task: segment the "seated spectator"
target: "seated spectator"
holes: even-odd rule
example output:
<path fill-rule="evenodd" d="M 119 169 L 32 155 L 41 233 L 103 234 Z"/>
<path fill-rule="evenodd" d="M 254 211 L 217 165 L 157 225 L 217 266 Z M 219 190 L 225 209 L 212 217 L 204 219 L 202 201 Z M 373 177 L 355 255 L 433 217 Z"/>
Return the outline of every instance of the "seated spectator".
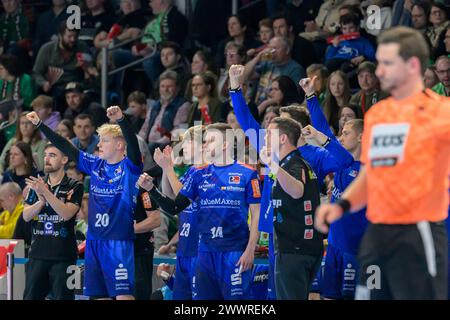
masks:
<path fill-rule="evenodd" d="M 191 107 L 187 119 L 188 127 L 199 124 L 194 122 L 201 122 L 201 124 L 206 125 L 218 122 L 224 122 L 227 116 L 228 110 L 221 108 L 222 105 L 217 97 L 216 84 L 216 76 L 207 70 L 207 72 L 197 75 L 193 78 L 191 85 L 192 85 L 192 90 L 195 101 Z"/>
<path fill-rule="evenodd" d="M 32 154 L 32 150 L 29 144 L 22 141 L 18 141 L 12 145 L 9 154 L 9 168 L 4 172 L 1 184 L 9 182 L 16 182 L 23 191 L 26 185 L 25 179 L 31 176 L 37 177 L 39 171 L 35 168 Z"/>
<path fill-rule="evenodd" d="M 75 136 L 73 130 L 73 123 L 71 120 L 67 119 L 62 119 L 57 126 L 56 130 L 54 131 L 57 133 L 68 140 L 70 140 Z"/>
<path fill-rule="evenodd" d="M 425 1 L 418 1 L 413 3 L 411 13 L 412 23 L 412 27 L 417 30 L 421 32 L 426 36 L 426 34 L 429 30 L 428 31 L 429 23 L 428 18 L 430 15 L 430 8 L 431 10 L 429 3 Z"/>
<path fill-rule="evenodd" d="M 256 57 L 246 64 L 243 79 L 246 81 L 260 78 L 259 79 L 256 91 L 255 103 L 258 105 L 268 98 L 272 81 L 272 80 L 279 76 L 284 75 L 290 77 L 296 84 L 305 76 L 305 72 L 302 66 L 296 62 L 291 57 L 290 46 L 287 39 L 280 37 L 273 37 L 269 43 L 269 47 L 257 54 Z M 269 61 L 261 61 L 266 58 Z"/>
<path fill-rule="evenodd" d="M 124 112 L 124 114 L 129 116 L 130 122 L 135 133 L 138 134 L 140 131 L 144 123 L 147 116 L 148 110 L 147 100 L 146 96 L 143 92 L 137 91 L 133 91 L 135 92 L 130 93 L 127 99 L 128 107 Z"/>
<path fill-rule="evenodd" d="M 294 34 L 298 34 L 305 31 L 305 21 L 313 21 L 318 15 L 320 7 L 323 2 L 322 0 L 318 1 L 319 0 L 292 0 L 290 4 L 287 5 L 286 11 L 290 20 L 293 22 Z"/>
<path fill-rule="evenodd" d="M 225 50 L 226 45 L 230 42 L 234 42 L 244 47 L 246 53 L 247 50 L 259 47 L 261 43 L 248 34 L 248 28 L 246 23 L 243 18 L 237 15 L 233 15 L 228 18 L 227 26 L 228 30 L 228 37 L 220 42 L 217 47 L 215 59 L 215 62 L 218 67 L 221 68 L 225 66 L 225 61 L 223 53 Z"/>
<path fill-rule="evenodd" d="M 345 74 L 341 71 L 334 71 L 328 79 L 327 90 L 325 99 L 323 107 L 324 114 L 331 128 L 335 135 L 339 132 L 339 117 L 340 111 L 344 106 L 348 106 L 351 96 L 349 83 L 347 78 Z"/>
<path fill-rule="evenodd" d="M 52 7 L 39 15 L 37 21 L 36 26 L 36 30 L 33 39 L 33 52 L 36 56 L 41 46 L 46 43 L 53 40 L 57 37 L 58 29 L 61 23 L 67 20 L 69 16 L 66 11 L 68 0 L 52 0 Z"/>
<path fill-rule="evenodd" d="M 44 93 L 51 95 L 55 100 L 56 107 L 61 113 L 64 100 L 64 89 L 67 83 L 75 81 L 81 81 L 83 78 L 83 72 L 77 60 L 77 53 L 87 53 L 88 47 L 82 42 L 78 41 L 78 30 L 68 30 L 64 21 L 60 26 L 58 35 L 58 39 L 44 44 L 40 49 L 33 68 L 33 78 Z"/>
<path fill-rule="evenodd" d="M 233 42 L 228 42 L 225 48 L 224 54 L 226 58 L 226 62 L 225 67 L 220 69 L 220 74 L 218 79 L 217 88 L 218 97 L 221 102 L 226 102 L 229 98 L 229 76 L 228 71 L 232 64 L 244 64 L 246 57 L 245 52 L 245 48 L 241 45 L 239 45 Z"/>
<path fill-rule="evenodd" d="M 0 89 L 1 91 L 0 100 L 12 100 L 16 101 L 23 100 L 23 104 L 26 108 L 30 108 L 31 102 L 36 97 L 36 87 L 34 81 L 30 75 L 21 72 L 19 60 L 13 55 L 6 54 L 1 56 L 0 57 Z"/>
<path fill-rule="evenodd" d="M 75 137 L 71 141 L 75 147 L 87 153 L 92 154 L 94 153 L 96 147 L 99 142 L 99 137 L 95 133 L 95 127 L 92 120 L 91 116 L 87 114 L 80 114 L 75 117 L 73 130 L 74 128 Z"/>
<path fill-rule="evenodd" d="M 28 59 L 27 53 L 31 49 L 30 36 L 30 28 L 28 20 L 22 9 L 22 0 L 2 0 L 3 8 L 5 12 L 0 17 L 0 28 L 3 32 L 0 36 L 0 44 L 2 48 L 2 52 L 13 54 L 22 59 Z M 23 63 L 29 61 L 21 61 Z"/>
<path fill-rule="evenodd" d="M 149 4 L 155 17 L 145 26 L 142 37 L 140 42 L 134 45 L 131 50 L 119 49 L 113 52 L 113 57 L 114 65 L 118 68 L 144 57 L 152 55 L 149 59 L 145 60 L 142 65 L 145 70 L 160 70 L 161 66 L 160 55 L 157 50 L 157 46 L 164 41 L 171 41 L 183 45 L 188 32 L 188 21 L 178 10 L 174 4 L 174 0 L 159 0 L 157 1 L 151 1 Z M 121 83 L 123 76 L 123 72 L 117 73 L 118 83 Z M 121 84 L 116 88 L 119 95 L 121 94 Z"/>
<path fill-rule="evenodd" d="M 357 105 L 348 104 L 350 105 L 341 108 L 339 116 L 339 131 L 337 136 L 341 137 L 342 133 L 342 130 L 344 126 L 348 121 L 356 119 L 362 119 L 363 117 L 360 107 Z"/>
<path fill-rule="evenodd" d="M 119 43 L 134 39 L 138 37 L 145 26 L 147 22 L 146 16 L 144 10 L 141 9 L 141 0 L 120 0 L 120 8 L 123 14 L 123 16 L 117 21 L 117 25 L 120 26 L 120 32 L 113 38 L 111 38 L 110 30 L 103 30 L 99 32 L 95 38 L 94 45 L 98 49 L 109 46 L 112 41 L 118 42 Z M 132 45 L 131 43 L 121 48 L 131 49 Z"/>
<path fill-rule="evenodd" d="M 348 5 L 359 5 L 360 1 L 358 0 L 325 0 L 323 4 L 320 7 L 319 12 L 315 19 L 310 21 L 305 21 L 305 31 L 299 35 L 306 39 L 312 41 L 323 39 L 332 34 L 336 32 L 339 26 L 339 10 L 341 6 Z"/>
<path fill-rule="evenodd" d="M 11 182 L 0 185 L 0 206 L 3 210 L 0 214 L 0 239 L 12 239 L 16 225 L 17 221 L 21 215 L 24 208 L 22 195 L 22 191 L 20 187 L 17 183 Z"/>
<path fill-rule="evenodd" d="M 326 65 L 330 72 L 340 69 L 346 72 L 348 72 L 352 70 L 365 60 L 375 60 L 375 50 L 367 39 L 360 37 L 348 40 L 340 40 L 339 36 L 335 36 L 331 45 L 328 46 L 325 58 Z M 357 15 L 350 14 L 340 18 L 342 36 L 349 35 L 349 34 L 359 32 L 359 21 Z"/>
<path fill-rule="evenodd" d="M 441 95 L 446 96 L 450 96 L 450 58 L 447 56 L 440 56 L 436 61 L 435 65 L 436 69 L 436 73 L 440 81 L 439 83 L 432 88 L 433 91 Z"/>
<path fill-rule="evenodd" d="M 16 102 L 12 100 L 8 100 L 0 102 L 0 121 L 2 130 L 2 134 L 0 138 L 1 148 L 3 150 L 4 145 L 15 136 L 16 132 L 16 125 L 19 114 L 22 112 L 22 100 Z"/>
<path fill-rule="evenodd" d="M 32 156 L 38 170 L 42 172 L 44 165 L 44 149 L 47 142 L 43 140 L 39 131 L 27 118 L 26 115 L 29 112 L 22 112 L 18 118 L 16 126 L 17 128 L 14 138 L 10 139 L 4 148 L 0 156 L 0 174 L 7 167 L 6 162 L 8 154 L 13 145 L 14 145 L 18 142 L 23 142 L 27 144 L 31 147 L 32 152 Z"/>
<path fill-rule="evenodd" d="M 209 54 L 202 50 L 198 50 L 194 55 L 192 59 L 191 66 L 191 77 L 186 85 L 185 96 L 189 101 L 192 101 L 192 89 L 191 87 L 192 77 L 198 74 L 208 71 L 215 73 L 215 67 L 213 63 L 212 59 Z"/>
<path fill-rule="evenodd" d="M 391 27 L 392 25 L 392 0 L 370 0 L 368 5 L 373 5 L 377 6 L 381 8 L 380 13 L 380 27 L 374 28 L 369 28 L 367 25 L 367 20 L 365 20 L 365 30 L 369 33 L 375 36 L 378 36 L 382 31 L 387 29 Z"/>
<path fill-rule="evenodd" d="M 139 134 L 149 145 L 151 156 L 156 147 L 164 146 L 170 143 L 172 131 L 183 127 L 186 123 L 189 110 L 190 104 L 185 98 L 181 96 L 178 83 L 178 75 L 173 71 L 168 70 L 161 74 L 159 81 L 159 100 L 155 101 L 148 111 L 145 121 L 141 128 Z"/>
<path fill-rule="evenodd" d="M 297 62 L 305 69 L 310 65 L 314 63 L 319 61 L 316 54 L 315 49 L 312 43 L 304 38 L 295 34 L 292 22 L 285 15 L 281 14 L 272 18 L 272 24 L 275 36 L 279 37 L 283 37 L 289 40 L 290 47 L 291 57 Z"/>
<path fill-rule="evenodd" d="M 273 118 L 281 116 L 280 115 L 280 108 L 278 107 L 270 107 L 268 108 L 267 108 L 264 115 L 263 120 L 261 124 L 261 128 L 266 129 L 272 120 Z"/>
<path fill-rule="evenodd" d="M 306 69 L 307 77 L 312 79 L 316 77 L 315 82 L 314 80 L 315 93 L 321 105 L 323 105 L 325 98 L 326 89 L 327 85 L 326 85 L 329 73 L 327 67 L 321 64 L 314 64 L 310 66 Z"/>
<path fill-rule="evenodd" d="M 79 38 L 80 40 L 85 42 L 90 48 L 94 48 L 94 44 L 97 36 L 102 35 L 109 32 L 114 23 L 116 23 L 119 18 L 115 15 L 112 7 L 106 8 L 108 2 L 104 0 L 89 0 L 85 2 L 87 11 L 82 15 L 81 20 L 81 28 Z"/>
<path fill-rule="evenodd" d="M 389 95 L 382 91 L 381 90 L 379 81 L 375 74 L 376 66 L 374 63 L 366 61 L 359 65 L 357 74 L 358 76 L 358 83 L 361 90 L 356 93 L 351 97 L 350 102 L 352 104 L 358 105 L 363 115 L 375 104 Z"/>
<path fill-rule="evenodd" d="M 90 101 L 89 97 L 83 92 L 83 88 L 81 84 L 75 82 L 71 82 L 66 85 L 65 90 L 65 97 L 66 103 L 68 107 L 64 113 L 63 118 L 73 120 L 80 114 L 88 114 L 91 116 L 94 127 L 97 128 L 108 121 L 105 110 L 100 104 L 96 102 Z"/>
<path fill-rule="evenodd" d="M 279 106 L 277 107 L 287 106 L 293 104 L 299 104 L 303 101 L 304 97 L 304 92 L 300 93 L 297 86 L 289 77 L 285 76 L 280 76 L 273 80 L 271 87 L 269 96 L 270 98 L 262 102 L 258 107 L 259 115 L 263 115 L 267 107 L 272 106 Z"/>
<path fill-rule="evenodd" d="M 272 23 L 270 18 L 263 18 L 265 19 L 260 20 L 258 24 L 259 28 L 258 35 L 258 39 L 261 43 L 262 44 L 258 48 L 252 49 L 247 50 L 247 55 L 249 58 L 253 58 L 258 52 L 264 49 L 268 46 L 270 40 L 274 35 L 274 33 L 272 27 Z"/>
<path fill-rule="evenodd" d="M 448 13 L 448 9 L 443 2 L 436 1 L 431 4 L 430 14 L 429 17 L 429 21 L 431 24 L 426 34 L 430 40 L 431 46 L 431 56 L 437 50 L 439 43 L 439 39 L 442 35 L 442 34 L 446 32 L 447 28 L 450 24 Z"/>
<path fill-rule="evenodd" d="M 189 67 L 185 58 L 183 57 L 181 48 L 178 44 L 174 42 L 168 41 L 161 43 L 160 56 L 160 65 L 157 69 L 154 64 L 150 69 L 148 65 L 144 65 L 144 70 L 152 83 L 156 83 L 161 73 L 168 70 L 172 70 L 176 72 L 179 78 L 180 91 L 184 92 L 186 84 L 188 80 L 189 74 Z"/>
<path fill-rule="evenodd" d="M 54 105 L 53 100 L 50 96 L 44 95 L 40 95 L 31 102 L 31 106 L 33 110 L 37 113 L 42 122 L 53 130 L 56 130 L 58 125 L 61 120 L 61 114 L 57 111 L 53 111 L 53 107 Z M 45 136 L 42 132 L 41 135 L 42 139 L 45 139 Z"/>
<path fill-rule="evenodd" d="M 66 165 L 66 175 L 70 178 L 75 180 L 81 183 L 82 184 L 84 183 L 85 175 L 84 173 L 77 168 L 76 162 L 72 161 Z"/>
<path fill-rule="evenodd" d="M 238 122 L 235 114 L 233 110 L 231 110 L 228 114 L 226 119 L 226 123 L 234 130 L 236 130 L 241 129 L 241 128 Z"/>
<path fill-rule="evenodd" d="M 425 88 L 431 89 L 440 82 L 438 77 L 436 73 L 436 68 L 433 64 L 433 66 L 428 66 L 425 71 L 424 76 L 424 80 Z"/>

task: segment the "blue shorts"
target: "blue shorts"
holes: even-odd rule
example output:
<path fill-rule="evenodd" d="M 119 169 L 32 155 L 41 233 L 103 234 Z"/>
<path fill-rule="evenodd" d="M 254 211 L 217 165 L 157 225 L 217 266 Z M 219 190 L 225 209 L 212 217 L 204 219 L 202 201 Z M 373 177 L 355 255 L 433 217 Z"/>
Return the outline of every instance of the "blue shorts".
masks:
<path fill-rule="evenodd" d="M 323 276 L 321 283 L 322 296 L 329 299 L 354 299 L 355 290 L 358 268 L 357 258 L 356 255 L 346 253 L 330 245 L 329 244 L 327 251 Z"/>
<path fill-rule="evenodd" d="M 244 252 L 235 252 L 199 252 L 197 259 L 197 263 L 195 281 L 195 286 L 197 294 L 196 300 L 244 300 L 252 298 L 250 293 L 252 280 L 252 270 L 248 270 L 239 274 L 239 267 L 235 266 Z"/>
<path fill-rule="evenodd" d="M 134 255 L 134 244 L 133 240 L 86 240 L 85 263 L 84 295 L 88 296 L 107 297 L 115 297 L 121 295 L 133 295 L 134 291 L 135 274 Z"/>
<path fill-rule="evenodd" d="M 322 291 L 321 287 L 323 279 L 324 270 L 325 266 L 326 255 L 324 255 L 322 259 L 320 267 L 311 285 L 310 292 L 313 293 L 321 293 Z"/>
<path fill-rule="evenodd" d="M 196 296 L 195 287 L 195 269 L 197 261 L 197 257 L 177 257 L 176 262 L 175 277 L 173 289 L 173 300 L 192 300 Z"/>
<path fill-rule="evenodd" d="M 268 300 L 268 291 L 269 269 L 269 265 L 257 264 L 253 266 L 252 274 L 251 297 L 252 300 Z"/>

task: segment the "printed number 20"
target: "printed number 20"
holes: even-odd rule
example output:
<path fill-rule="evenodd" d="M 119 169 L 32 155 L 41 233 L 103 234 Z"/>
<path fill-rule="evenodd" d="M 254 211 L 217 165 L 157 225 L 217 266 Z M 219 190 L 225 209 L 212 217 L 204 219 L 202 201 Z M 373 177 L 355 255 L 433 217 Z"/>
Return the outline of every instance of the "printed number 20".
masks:
<path fill-rule="evenodd" d="M 109 217 L 107 213 L 103 214 L 98 213 L 97 215 L 96 213 L 96 221 L 95 226 L 98 227 L 107 227 L 109 224 Z"/>

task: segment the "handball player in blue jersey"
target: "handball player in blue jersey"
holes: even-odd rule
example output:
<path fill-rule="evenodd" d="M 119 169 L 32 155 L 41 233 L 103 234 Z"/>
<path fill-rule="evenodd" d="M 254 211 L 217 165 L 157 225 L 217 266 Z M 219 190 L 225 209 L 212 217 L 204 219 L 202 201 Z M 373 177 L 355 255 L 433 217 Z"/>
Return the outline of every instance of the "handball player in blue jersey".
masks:
<path fill-rule="evenodd" d="M 197 220 L 198 216 L 197 211 L 198 205 L 197 201 L 193 201 L 188 207 L 179 214 L 179 231 L 170 242 L 175 243 L 174 238 L 178 238 L 176 260 L 175 276 L 173 288 L 173 300 L 189 300 L 196 298 L 195 285 L 195 269 L 197 262 L 197 258 L 199 237 Z M 174 164 L 172 160 L 172 149 L 168 145 L 163 151 L 156 149 L 154 155 L 155 162 L 162 168 L 163 172 L 161 187 L 164 194 L 174 199 L 182 188 L 185 181 L 189 179 L 196 169 L 195 165 L 199 165 L 203 164 L 203 156 L 199 157 L 200 163 L 195 163 L 194 158 L 194 154 L 202 149 L 204 126 L 193 126 L 187 130 L 183 137 L 182 146 L 184 164 L 191 165 L 187 172 L 179 179 L 174 170 Z"/>
<path fill-rule="evenodd" d="M 104 124 L 97 131 L 100 137 L 99 148 L 99 156 L 85 153 L 74 147 L 69 141 L 57 134 L 45 125 L 34 112 L 28 113 L 27 118 L 40 129 L 53 144 L 68 156 L 70 160 L 75 161 L 79 170 L 91 176 L 90 186 L 88 228 L 85 258 L 85 272 L 84 295 L 99 298 L 114 297 L 119 300 L 126 300 L 133 299 L 134 281 L 134 213 L 139 189 L 136 183 L 142 171 L 142 160 L 137 139 L 129 123 L 123 116 L 121 109 L 117 105 L 107 109 L 107 115 L 111 122 L 117 122 L 118 124 Z"/>
<path fill-rule="evenodd" d="M 172 214 L 176 214 L 182 211 L 190 205 L 192 201 L 198 201 L 198 226 L 200 237 L 195 280 L 197 299 L 202 300 L 222 300 L 247 299 L 251 298 L 251 272 L 253 264 L 255 247 L 259 236 L 258 227 L 260 204 L 260 188 L 256 170 L 244 164 L 236 162 L 232 157 L 234 146 L 234 142 L 226 140 L 226 132 L 232 128 L 225 124 L 217 124 L 208 125 L 204 144 L 206 159 L 212 163 L 198 168 L 186 181 L 175 200 L 171 200 L 153 187 L 152 178 L 145 174 L 140 177 L 138 182 L 140 186 L 147 190 L 155 201 L 160 204 L 163 210 Z M 250 207 L 251 214 L 251 223 L 249 228 L 247 221 Z"/>
<path fill-rule="evenodd" d="M 311 166 L 318 178 L 319 184 L 321 186 L 326 175 L 332 172 L 348 167 L 352 162 L 352 155 L 342 147 L 334 136 L 322 147 L 307 144 L 305 140 L 301 137 L 298 145 L 298 149 L 304 158 Z M 230 95 L 237 120 L 249 139 L 250 143 L 260 152 L 264 145 L 264 140 L 259 139 L 265 134 L 258 134 L 261 129 L 260 125 L 253 117 L 250 112 L 240 88 L 245 67 L 240 65 L 232 65 L 229 70 L 230 86 Z M 259 230 L 270 234 L 269 245 L 269 261 L 270 269 L 268 299 L 274 300 L 276 298 L 274 276 L 274 266 L 275 260 L 272 235 L 273 233 L 273 209 L 271 205 L 271 191 L 275 177 L 272 175 L 265 175 L 264 180 L 261 203 L 261 214 L 259 224 Z M 299 122 L 304 127 L 310 123 L 310 119 L 295 119 L 289 113 L 281 111 L 280 117 L 290 117 Z M 313 286 L 312 291 L 317 292 L 320 288 Z M 311 118 L 316 110 L 310 110 Z M 256 135 L 251 133 L 256 131 Z M 318 283 L 317 280 L 312 283 Z"/>

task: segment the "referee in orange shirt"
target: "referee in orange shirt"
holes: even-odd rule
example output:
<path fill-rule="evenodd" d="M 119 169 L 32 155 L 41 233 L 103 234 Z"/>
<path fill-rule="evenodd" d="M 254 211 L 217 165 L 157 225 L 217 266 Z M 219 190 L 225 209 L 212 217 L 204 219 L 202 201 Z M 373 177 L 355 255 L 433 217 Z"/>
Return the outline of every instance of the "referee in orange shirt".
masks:
<path fill-rule="evenodd" d="M 450 146 L 450 100 L 425 89 L 422 78 L 429 56 L 429 51 L 424 38 L 418 31 L 405 27 L 396 27 L 383 32 L 378 39 L 377 59 L 378 63 L 376 73 L 383 90 L 390 93 L 391 97 L 376 104 L 365 114 L 361 158 L 362 166 L 359 175 L 348 188 L 338 203 L 320 206 L 316 212 L 315 227 L 322 232 L 327 232 L 329 225 L 348 212 L 358 211 L 367 205 L 367 217 L 370 223 L 359 249 L 360 272 L 356 298 L 363 299 L 447 299 L 447 233 L 445 225 L 449 200 Z"/>

